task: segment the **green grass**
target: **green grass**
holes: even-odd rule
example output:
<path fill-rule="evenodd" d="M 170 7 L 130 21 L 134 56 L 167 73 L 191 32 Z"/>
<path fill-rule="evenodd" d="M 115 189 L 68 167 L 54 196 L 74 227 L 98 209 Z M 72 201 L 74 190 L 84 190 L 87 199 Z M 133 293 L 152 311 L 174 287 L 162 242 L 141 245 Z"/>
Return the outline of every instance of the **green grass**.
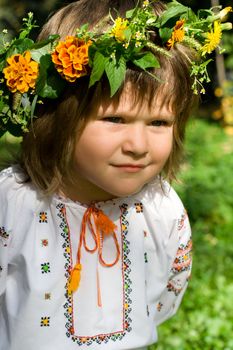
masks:
<path fill-rule="evenodd" d="M 1 138 L 0 139 L 0 169 L 2 169 L 8 166 L 13 162 L 15 162 L 16 157 L 17 159 L 17 155 L 19 148 L 19 146 L 20 138 L 16 138 L 10 135 L 10 134 L 6 134 Z"/>
<path fill-rule="evenodd" d="M 197 119 L 190 123 L 187 133 L 186 147 L 187 155 L 180 177 L 183 183 L 174 185 L 187 209 L 192 225 L 194 245 L 194 259 L 192 279 L 177 315 L 159 327 L 159 343 L 148 348 L 152 350 L 233 350 L 233 304 L 232 300 L 233 290 L 233 275 L 232 271 L 233 257 L 233 246 L 232 242 L 233 226 L 233 138 L 227 137 L 224 132 L 219 126 Z M 15 152 L 19 146 L 8 136 L 4 141 L 0 141 L 0 162 L 9 159 L 9 155 Z"/>
<path fill-rule="evenodd" d="M 233 138 L 227 137 L 222 129 L 216 125 L 200 120 L 195 120 L 189 124 L 186 143 L 187 155 L 181 174 L 182 183 L 175 186 L 183 201 L 188 211 L 192 226 L 194 246 L 193 267 L 192 279 L 181 306 L 176 316 L 159 327 L 159 341 L 157 345 L 151 346 L 149 350 L 233 350 L 233 305 L 232 301 L 233 289 L 233 275 L 232 271 L 233 253 L 232 235 L 233 231 Z"/>

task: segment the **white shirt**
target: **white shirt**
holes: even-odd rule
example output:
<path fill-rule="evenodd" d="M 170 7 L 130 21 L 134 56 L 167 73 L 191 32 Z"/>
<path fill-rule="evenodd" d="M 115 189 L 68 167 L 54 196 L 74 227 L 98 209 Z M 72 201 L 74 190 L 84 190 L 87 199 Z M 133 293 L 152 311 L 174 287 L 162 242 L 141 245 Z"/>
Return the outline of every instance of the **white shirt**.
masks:
<path fill-rule="evenodd" d="M 43 197 L 32 184 L 19 182 L 20 176 L 14 168 L 8 168 L 0 174 L 0 350 L 74 350 L 79 348 L 95 350 L 100 349 L 112 350 L 141 349 L 157 341 L 156 326 L 163 322 L 176 312 L 186 288 L 191 268 L 191 233 L 188 218 L 180 199 L 172 188 L 166 182 L 160 183 L 159 179 L 145 187 L 140 193 L 127 197 L 96 203 L 95 207 L 102 210 L 117 226 L 116 235 L 121 257 L 113 267 L 103 266 L 100 261 L 98 249 L 93 252 L 87 251 L 95 246 L 89 227 L 85 234 L 87 250 L 83 244 L 81 251 L 81 260 L 82 266 L 80 286 L 77 291 L 70 295 L 66 291 L 71 268 L 75 265 L 83 216 L 88 209 L 85 205 L 56 196 Z M 116 255 L 116 245 L 111 237 L 105 237 L 103 241 L 103 256 L 105 261 L 112 262 Z M 97 302 L 101 297 L 101 304 Z"/>

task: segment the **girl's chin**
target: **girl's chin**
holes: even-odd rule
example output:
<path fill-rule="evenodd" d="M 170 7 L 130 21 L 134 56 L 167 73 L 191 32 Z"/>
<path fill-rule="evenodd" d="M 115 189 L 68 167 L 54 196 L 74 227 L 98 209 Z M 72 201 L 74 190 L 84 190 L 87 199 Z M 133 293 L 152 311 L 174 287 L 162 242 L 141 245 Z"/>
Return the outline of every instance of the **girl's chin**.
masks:
<path fill-rule="evenodd" d="M 144 184 L 138 187 L 131 188 L 127 188 L 119 189 L 115 191 L 113 191 L 108 195 L 112 198 L 110 199 L 117 198 L 122 198 L 137 194 L 137 193 L 141 191 L 144 186 Z"/>

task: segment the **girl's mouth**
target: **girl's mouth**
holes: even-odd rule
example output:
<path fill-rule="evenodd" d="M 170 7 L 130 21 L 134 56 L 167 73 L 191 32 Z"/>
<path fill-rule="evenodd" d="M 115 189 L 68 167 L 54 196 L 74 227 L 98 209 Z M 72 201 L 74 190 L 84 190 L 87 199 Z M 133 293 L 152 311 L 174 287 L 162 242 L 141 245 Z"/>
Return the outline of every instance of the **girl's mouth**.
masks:
<path fill-rule="evenodd" d="M 136 172 L 140 171 L 145 168 L 145 165 L 141 164 L 130 164 L 126 163 L 128 164 L 122 164 L 112 165 L 115 167 L 121 170 L 128 172 Z"/>

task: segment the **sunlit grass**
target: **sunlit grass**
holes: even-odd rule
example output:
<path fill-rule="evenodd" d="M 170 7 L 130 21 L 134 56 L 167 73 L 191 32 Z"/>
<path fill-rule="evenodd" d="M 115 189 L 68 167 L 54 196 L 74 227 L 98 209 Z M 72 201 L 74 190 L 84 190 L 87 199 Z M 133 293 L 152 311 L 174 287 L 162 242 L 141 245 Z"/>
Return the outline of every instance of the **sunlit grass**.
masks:
<path fill-rule="evenodd" d="M 19 148 L 19 144 L 21 140 L 22 139 L 14 137 L 8 133 L 7 133 L 1 138 L 0 139 L 0 169 L 2 169 L 9 165 L 16 160 Z"/>
<path fill-rule="evenodd" d="M 233 350 L 233 305 L 232 301 L 233 289 L 232 269 L 233 255 L 232 233 L 233 227 L 233 138 L 226 135 L 223 130 L 215 124 L 210 124 L 200 120 L 196 120 L 189 125 L 186 144 L 187 156 L 181 175 L 182 183 L 175 186 L 187 209 L 192 224 L 194 247 L 194 258 L 192 279 L 181 306 L 176 316 L 159 327 L 159 341 L 157 345 L 151 346 L 149 350 Z"/>

